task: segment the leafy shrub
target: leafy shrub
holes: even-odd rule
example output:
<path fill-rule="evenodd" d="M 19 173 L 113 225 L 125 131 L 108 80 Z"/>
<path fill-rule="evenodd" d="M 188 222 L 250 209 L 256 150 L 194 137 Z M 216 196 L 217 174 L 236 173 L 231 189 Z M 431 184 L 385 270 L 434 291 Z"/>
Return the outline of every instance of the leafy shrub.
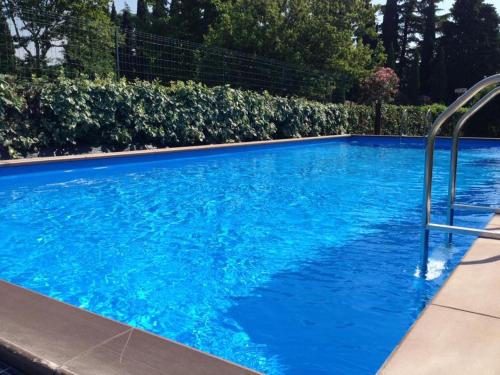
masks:
<path fill-rule="evenodd" d="M 16 84 L 14 77 L 4 76 L 0 75 L 0 156 L 3 158 L 18 156 L 18 153 L 32 148 L 39 141 L 34 135 L 29 123 L 25 121 L 24 114 L 27 113 L 27 104 L 25 99 L 22 95 L 22 91 Z"/>
<path fill-rule="evenodd" d="M 36 79 L 30 82 L 18 82 L 6 76 L 0 76 L 0 149 L 3 158 L 21 156 L 42 151 L 56 153 L 72 153 L 95 147 L 114 150 L 154 147 L 163 147 L 249 141 L 283 138 L 341 134 L 372 134 L 374 115 L 372 106 L 349 104 L 324 104 L 297 98 L 285 98 L 236 89 L 225 86 L 210 88 L 200 84 L 179 82 L 164 86 L 156 82 L 137 82 L 116 81 L 108 78 L 96 80 L 59 78 L 53 79 Z M 437 105 L 420 107 L 385 105 L 382 112 L 383 122 L 383 134 L 422 135 L 426 133 L 426 114 L 429 109 L 435 118 L 444 110 L 444 106 Z M 450 126 L 445 129 L 445 134 L 450 134 Z M 454 116 L 451 122 L 457 121 L 459 114 Z"/>

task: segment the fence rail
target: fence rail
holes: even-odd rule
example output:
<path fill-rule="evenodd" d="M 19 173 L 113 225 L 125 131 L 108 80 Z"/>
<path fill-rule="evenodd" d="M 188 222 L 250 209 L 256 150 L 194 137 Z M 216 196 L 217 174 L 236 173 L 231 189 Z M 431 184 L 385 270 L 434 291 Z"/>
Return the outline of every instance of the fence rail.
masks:
<path fill-rule="evenodd" d="M 338 77 L 332 73 L 262 57 L 139 31 L 129 28 L 76 18 L 63 14 L 41 12 L 29 9 L 3 9 L 0 30 L 0 73 L 9 73 L 28 78 L 34 75 L 50 75 L 62 71 L 69 76 L 85 75 L 92 76 L 111 74 L 129 79 L 159 80 L 165 83 L 178 80 L 192 80 L 212 86 L 228 84 L 235 87 L 260 91 L 266 90 L 277 95 L 296 95 L 329 102 Z"/>

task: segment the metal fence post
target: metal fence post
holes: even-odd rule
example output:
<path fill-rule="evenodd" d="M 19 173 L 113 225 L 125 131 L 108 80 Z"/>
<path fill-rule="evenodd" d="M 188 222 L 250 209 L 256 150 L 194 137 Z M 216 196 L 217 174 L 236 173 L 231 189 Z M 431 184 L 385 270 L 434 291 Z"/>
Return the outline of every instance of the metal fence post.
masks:
<path fill-rule="evenodd" d="M 115 59 L 116 79 L 119 80 L 120 78 L 120 69 L 119 50 L 118 31 L 117 27 L 115 27 Z"/>

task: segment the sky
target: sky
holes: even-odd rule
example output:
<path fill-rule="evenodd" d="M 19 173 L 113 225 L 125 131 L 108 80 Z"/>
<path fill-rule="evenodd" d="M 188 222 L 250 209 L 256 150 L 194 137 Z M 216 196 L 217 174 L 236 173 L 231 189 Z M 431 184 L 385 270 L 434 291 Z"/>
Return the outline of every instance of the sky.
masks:
<path fill-rule="evenodd" d="M 123 8 L 126 2 L 127 2 L 134 13 L 137 1 L 135 0 L 115 0 L 115 3 L 118 10 L 124 9 Z M 454 0 L 444 0 L 440 5 L 440 6 L 443 10 L 443 12 L 447 12 L 454 2 Z M 486 3 L 494 4 L 496 8 L 499 12 L 500 10 L 500 0 L 486 0 Z M 386 0 L 373 0 L 371 1 L 375 4 L 385 4 Z"/>

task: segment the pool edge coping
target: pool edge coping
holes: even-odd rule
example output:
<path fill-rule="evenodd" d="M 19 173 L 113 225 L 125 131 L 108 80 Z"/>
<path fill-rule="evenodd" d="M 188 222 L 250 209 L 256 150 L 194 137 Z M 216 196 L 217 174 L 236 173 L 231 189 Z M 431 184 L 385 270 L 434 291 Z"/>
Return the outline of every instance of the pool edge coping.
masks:
<path fill-rule="evenodd" d="M 467 259 L 476 257 L 481 252 L 488 252 L 490 247 L 494 247 L 498 255 L 490 258 L 500 258 L 500 240 L 481 238 L 476 238 L 453 271 L 446 280 L 394 348 L 377 372 L 377 375 L 389 375 L 403 373 L 407 375 L 427 374 L 438 375 L 450 370 L 450 365 L 454 366 L 452 371 L 446 373 L 463 374 L 478 373 L 470 369 L 463 361 L 471 362 L 468 351 L 464 351 L 464 345 L 477 345 L 481 347 L 494 345 L 497 351 L 500 350 L 500 341 L 492 343 L 487 334 L 479 335 L 484 342 L 465 340 L 453 341 L 449 339 L 457 334 L 452 331 L 460 326 L 456 323 L 461 323 L 466 327 L 464 332 L 468 334 L 467 330 L 476 331 L 475 334 L 480 334 L 477 328 L 467 326 L 472 315 L 476 315 L 481 319 L 492 319 L 500 324 L 500 300 L 496 307 L 499 312 L 490 314 L 481 311 L 483 307 L 471 307 L 472 302 L 465 300 L 465 295 L 473 293 L 477 290 L 477 285 L 471 286 L 464 283 L 464 278 L 461 274 L 463 265 L 467 265 Z M 495 298 L 494 293 L 499 291 L 493 286 L 500 283 L 500 265 L 496 264 L 496 275 L 485 280 L 481 278 L 479 282 L 487 290 L 489 295 Z M 500 214 L 494 214 L 487 224 L 485 228 L 496 229 L 500 228 Z M 443 316 L 449 319 L 451 327 L 443 327 L 443 331 L 427 329 L 439 322 L 444 323 Z M 497 373 L 490 368 L 482 368 L 484 374 Z M 485 357 L 476 362 L 484 363 L 488 361 L 491 365 L 490 358 Z M 500 361 L 495 370 L 500 372 Z M 436 313 L 435 308 L 444 310 Z M 445 354 L 449 357 L 443 360 Z M 475 275 L 480 271 L 474 270 Z M 445 303 L 438 303 L 445 299 Z M 482 364 L 475 364 L 481 368 Z M 491 269 L 486 272 L 491 274 Z M 500 325 L 495 329 L 500 330 Z"/>
<path fill-rule="evenodd" d="M 337 139 L 346 138 L 350 138 L 352 134 L 342 134 L 338 135 L 320 136 L 314 137 L 292 138 L 269 140 L 245 142 L 229 143 L 189 146 L 162 148 L 143 150 L 108 152 L 103 152 L 54 156 L 36 157 L 32 158 L 8 159 L 0 160 L 0 168 L 5 167 L 10 167 L 65 162 L 119 158 L 124 157 L 136 157 L 152 155 L 165 155 L 178 153 L 228 149 L 280 144 L 295 143 Z"/>
<path fill-rule="evenodd" d="M 87 361 L 92 361 L 92 355 L 98 350 L 102 348 L 106 349 L 106 345 L 122 336 L 135 333 L 155 342 L 157 351 L 168 351 L 175 350 L 187 356 L 201 361 L 206 365 L 215 364 L 216 372 L 203 367 L 203 374 L 252 375 L 261 375 L 257 371 L 244 366 L 156 334 L 115 320 L 93 312 L 53 298 L 4 280 L 0 278 L 0 291 L 11 293 L 15 296 L 32 303 L 33 308 L 42 306 L 46 311 L 37 310 L 31 321 L 24 320 L 18 324 L 21 333 L 23 326 L 31 325 L 36 326 L 42 322 L 50 321 L 55 310 L 63 311 L 64 315 L 72 323 L 86 323 L 85 321 L 92 320 L 91 324 L 85 326 L 85 335 L 89 337 L 89 330 L 95 329 L 93 334 L 102 333 L 103 326 L 111 326 L 118 331 L 108 337 L 105 335 L 94 340 L 96 344 L 88 347 L 63 361 L 55 360 L 39 354 L 34 347 L 30 348 L 21 341 L 26 341 L 26 335 L 19 334 L 20 338 L 5 337 L 0 330 L 0 359 L 7 364 L 23 372 L 27 375 L 34 374 L 85 375 L 89 373 L 71 370 L 68 365 L 75 361 L 83 358 Z M 45 342 L 67 341 L 68 337 L 54 335 L 43 337 Z M 12 308 L 2 308 L 11 310 L 13 315 L 22 316 L 23 312 L 16 306 Z M 196 368 L 191 368 L 193 374 L 201 368 L 191 363 Z M 69 338 L 76 342 L 79 339 L 75 335 Z M 123 354 L 129 343 L 128 339 L 121 354 Z M 13 323 L 10 321 L 4 321 L 5 326 Z M 170 363 L 164 363 L 166 371 Z M 64 321 L 64 325 L 68 326 L 68 321 Z M 186 371 L 190 370 L 188 365 Z M 0 319 L 4 314 L 0 314 Z M 137 362 L 134 358 L 132 361 Z"/>
<path fill-rule="evenodd" d="M 325 141 L 345 138 L 346 139 L 355 137 L 376 138 L 394 138 L 417 139 L 425 138 L 425 136 L 387 135 L 359 134 L 340 134 L 338 135 L 331 135 L 310 137 L 278 139 L 257 141 L 200 145 L 150 149 L 146 150 L 123 151 L 111 152 L 102 152 L 39 157 L 12 159 L 0 159 L 0 168 L 35 165 L 42 164 L 49 164 L 61 162 L 69 162 L 91 160 L 113 159 L 127 157 L 135 157 L 155 155 L 165 155 L 189 152 L 195 152 L 217 150 L 226 150 L 256 146 L 291 144 L 295 144 L 303 142 Z M 461 137 L 461 140 L 493 141 L 500 142 L 500 138 L 482 137 Z M 437 139 L 451 139 L 451 137 L 444 136 Z"/>

